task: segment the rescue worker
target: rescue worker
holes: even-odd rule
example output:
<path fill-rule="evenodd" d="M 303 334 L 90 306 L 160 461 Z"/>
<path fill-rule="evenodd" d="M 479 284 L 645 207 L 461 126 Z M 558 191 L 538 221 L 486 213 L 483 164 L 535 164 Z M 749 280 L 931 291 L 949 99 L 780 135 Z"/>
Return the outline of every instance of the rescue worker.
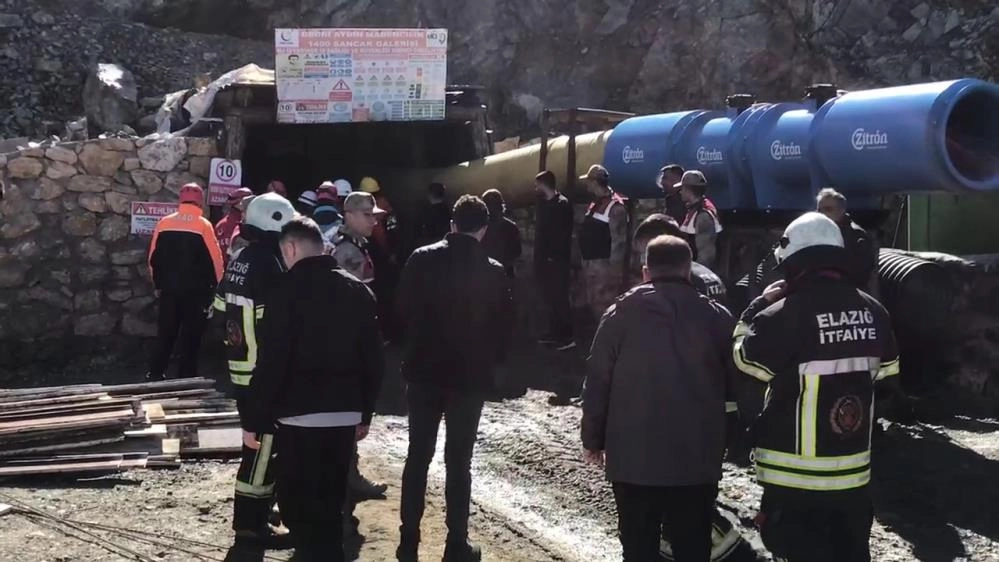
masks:
<path fill-rule="evenodd" d="M 228 256 L 230 260 L 249 244 L 241 234 L 241 229 L 242 221 L 233 228 L 233 231 L 230 240 L 228 250 Z M 255 196 L 251 195 L 242 199 L 237 205 L 245 220 L 246 209 Z"/>
<path fill-rule="evenodd" d="M 538 341 L 542 344 L 551 344 L 556 350 L 563 351 L 571 349 L 576 346 L 573 336 L 570 297 L 571 290 L 570 281 L 571 246 L 574 221 L 572 204 L 557 189 L 556 179 L 553 173 L 546 170 L 535 176 L 535 190 L 539 197 L 536 216 L 534 259 L 535 276 L 539 286 L 539 292 L 550 316 L 548 328 Z"/>
<path fill-rule="evenodd" d="M 342 211 L 342 206 L 345 199 L 353 191 L 350 183 L 344 179 L 338 179 L 333 182 L 334 190 L 337 200 L 338 206 Z"/>
<path fill-rule="evenodd" d="M 614 192 L 609 184 L 609 173 L 602 165 L 592 165 L 586 174 L 580 177 L 593 200 L 587 210 L 578 234 L 578 239 L 582 262 L 582 271 L 585 283 L 587 302 L 595 321 L 599 321 L 606 309 L 625 288 L 624 270 L 627 251 L 627 239 L 630 217 L 625 205 L 625 199 Z"/>
<path fill-rule="evenodd" d="M 379 318 L 382 324 L 383 334 L 386 341 L 397 340 L 399 328 L 396 321 L 395 294 L 399 279 L 400 270 L 404 260 L 402 232 L 391 203 L 376 180 L 370 177 L 364 177 L 359 184 L 360 191 L 371 194 L 374 198 L 376 207 L 384 211 L 378 214 L 375 226 L 370 237 L 373 243 L 369 248 L 371 258 L 378 275 L 371 287 L 377 297 L 379 308 Z"/>
<path fill-rule="evenodd" d="M 350 193 L 344 202 L 344 220 L 334 238 L 333 255 L 341 268 L 371 288 L 376 278 L 374 265 L 368 251 L 370 245 L 366 238 L 371 234 L 381 210 L 375 204 L 375 200 L 370 194 L 362 192 Z M 357 502 L 369 499 L 383 498 L 388 487 L 386 483 L 373 482 L 362 475 L 359 471 L 359 458 L 355 451 L 353 464 L 350 468 L 349 479 L 350 492 L 344 510 L 349 513 L 348 532 L 352 534 L 356 533 L 358 522 L 353 513 Z"/>
<path fill-rule="evenodd" d="M 400 309 L 409 329 L 402 373 L 408 384 L 409 448 L 402 479 L 400 544 L 396 557 L 401 561 L 417 561 L 421 522 L 424 513 L 428 469 L 434 455 L 441 420 L 446 417 L 446 521 L 448 532 L 443 561 L 448 562 L 476 562 L 481 559 L 481 549 L 468 543 L 468 523 L 471 493 L 471 461 L 485 394 L 494 391 L 493 371 L 505 358 L 513 327 L 513 303 L 509 281 L 500 264 L 487 256 L 480 243 L 488 224 L 488 211 L 481 198 L 465 195 L 454 206 L 452 232 L 441 241 L 414 251 L 404 268 L 400 288 Z"/>
<path fill-rule="evenodd" d="M 295 546 L 295 559 L 304 562 L 336 562 L 345 560 L 342 531 L 342 512 L 335 507 L 343 504 L 346 496 L 347 480 L 356 441 L 367 437 L 384 368 L 383 348 L 378 327 L 374 299 L 369 289 L 338 267 L 334 258 L 324 254 L 321 232 L 311 219 L 299 217 L 284 225 L 280 237 L 280 252 L 289 269 L 274 292 L 262 325 L 260 355 L 246 401 L 246 414 L 241 421 L 246 447 L 263 449 L 268 435 L 276 427 L 276 444 L 280 462 L 275 470 L 277 491 L 281 499 L 282 514 Z M 330 339 L 329 318 L 340 318 L 337 334 Z"/>
<path fill-rule="evenodd" d="M 339 230 L 343 223 L 343 217 L 338 208 L 339 204 L 334 191 L 324 189 L 320 189 L 318 193 L 317 205 L 313 212 L 312 217 L 323 233 L 327 248 L 328 253 L 332 253 L 336 237 Z"/>
<path fill-rule="evenodd" d="M 288 192 L 286 187 L 283 181 L 275 179 L 268 183 L 266 191 L 268 192 L 275 193 L 287 199 L 288 197 Z"/>
<path fill-rule="evenodd" d="M 177 211 L 160 219 L 154 230 L 148 257 L 148 264 L 158 303 L 158 326 L 157 339 L 146 376 L 147 380 L 165 380 L 170 357 L 179 335 L 180 341 L 178 373 L 180 377 L 197 377 L 198 355 L 212 297 L 223 271 L 223 257 L 212 225 L 203 215 L 205 200 L 203 187 L 189 182 L 179 189 L 179 207 Z"/>
<path fill-rule="evenodd" d="M 847 211 L 847 199 L 844 195 L 832 188 L 825 188 L 819 191 L 816 200 L 816 210 L 834 221 L 839 228 L 844 240 L 844 244 L 849 260 L 850 269 L 848 276 L 854 286 L 876 297 L 877 279 L 878 245 L 875 239 L 862 227 L 853 221 Z"/>
<path fill-rule="evenodd" d="M 252 191 L 248 188 L 243 187 L 230 192 L 227 198 L 226 204 L 228 208 L 226 214 L 215 226 L 215 232 L 219 245 L 223 260 L 223 264 L 227 266 L 229 259 L 229 250 L 234 232 L 243 218 L 243 210 L 240 206 L 241 201 L 246 197 L 252 196 Z"/>
<path fill-rule="evenodd" d="M 375 205 L 383 211 L 379 216 L 374 229 L 370 236 L 378 246 L 380 252 L 385 254 L 386 259 L 398 264 L 398 221 L 391 204 L 377 181 L 371 177 L 363 177 L 359 185 L 359 191 L 372 195 L 375 201 Z"/>
<path fill-rule="evenodd" d="M 422 209 L 418 224 L 416 238 L 416 247 L 432 244 L 444 238 L 451 228 L 451 208 L 447 202 L 447 191 L 445 185 L 441 183 L 435 182 L 428 185 L 427 193 L 427 205 Z"/>
<path fill-rule="evenodd" d="M 679 224 L 683 221 L 687 213 L 686 207 L 680 195 L 679 190 L 676 186 L 682 179 L 684 172 L 684 168 L 677 164 L 669 164 L 662 167 L 657 178 L 657 186 L 663 191 L 664 197 L 664 207 L 663 212 Z"/>
<path fill-rule="evenodd" d="M 673 186 L 680 190 L 680 196 L 686 208 L 686 214 L 681 224 L 681 229 L 694 253 L 694 261 L 711 269 L 715 268 L 717 251 L 716 247 L 718 234 L 723 230 L 717 210 L 712 202 L 706 197 L 707 183 L 705 176 L 699 170 L 689 170 L 684 172 L 680 181 Z"/>
<path fill-rule="evenodd" d="M 875 382 L 898 374 L 898 354 L 887 312 L 875 299 L 855 288 L 848 280 L 848 259 L 839 227 L 824 215 L 810 211 L 787 225 L 775 254 L 786 280 L 773 283 L 747 308 L 735 330 L 733 355 L 747 389 L 740 397 L 739 412 L 761 412 L 752 423 L 757 479 L 764 489 L 758 522 L 764 544 L 777 559 L 793 562 L 868 562 L 873 509 L 869 490 Z M 766 386 L 766 401 L 760 398 Z"/>
<path fill-rule="evenodd" d="M 711 561 L 715 562 L 725 560 L 731 562 L 741 561 L 756 562 L 756 555 L 749 543 L 743 538 L 736 525 L 716 507 L 712 516 L 711 551 Z M 671 217 L 663 214 L 653 214 L 646 218 L 637 228 L 634 236 L 636 253 L 640 258 L 641 266 L 644 267 L 647 246 L 651 240 L 659 236 L 666 235 L 683 238 L 678 225 Z M 719 277 L 702 265 L 692 262 L 690 280 L 699 293 L 709 297 L 725 307 L 726 294 L 724 285 Z M 734 389 L 728 388 L 726 399 L 726 447 L 730 458 L 742 452 L 743 434 L 734 397 Z M 672 545 L 669 538 L 672 534 L 668 521 L 664 521 L 662 537 L 660 544 L 660 555 L 666 560 L 674 560 Z"/>
<path fill-rule="evenodd" d="M 515 270 L 515 262 L 520 257 L 522 250 L 521 236 L 517 224 L 507 217 L 505 201 L 500 190 L 490 189 L 483 194 L 482 198 L 486 205 L 489 212 L 489 224 L 482 241 L 483 246 L 489 256 L 503 265 L 508 277 L 513 278 Z"/>
<path fill-rule="evenodd" d="M 581 432 L 586 461 L 606 467 L 606 478 L 613 484 L 624 562 L 649 562 L 658 560 L 662 525 L 666 522 L 675 561 L 706 562 L 711 558 L 712 525 L 725 445 L 725 396 L 734 374 L 730 352 L 734 319 L 722 305 L 698 293 L 690 282 L 691 250 L 682 238 L 665 235 L 654 238 L 647 246 L 642 284 L 620 297 L 604 314 L 588 357 Z"/>
<path fill-rule="evenodd" d="M 268 302 L 272 291 L 285 270 L 278 245 L 281 230 L 296 214 L 290 202 L 276 193 L 268 193 L 255 197 L 248 206 L 240 232 L 249 244 L 231 260 L 214 302 L 214 308 L 222 314 L 225 324 L 225 340 L 229 371 L 240 418 L 245 420 L 249 388 L 258 360 L 259 341 L 258 336 L 260 325 L 268 310 L 275 310 Z M 277 547 L 287 540 L 268 524 L 274 499 L 273 442 L 272 432 L 261 432 L 259 449 L 243 446 L 241 461 L 236 477 L 232 524 L 238 545 Z"/>
<path fill-rule="evenodd" d="M 304 216 L 311 216 L 317 204 L 317 191 L 310 190 L 306 190 L 298 197 L 295 206 L 297 211 Z"/>
<path fill-rule="evenodd" d="M 351 194 L 345 199 L 343 223 L 335 235 L 333 254 L 340 266 L 370 287 L 375 280 L 375 268 L 369 252 L 369 243 L 366 239 L 371 236 L 379 216 L 383 211 L 377 207 L 375 200 L 369 193 L 356 192 Z"/>

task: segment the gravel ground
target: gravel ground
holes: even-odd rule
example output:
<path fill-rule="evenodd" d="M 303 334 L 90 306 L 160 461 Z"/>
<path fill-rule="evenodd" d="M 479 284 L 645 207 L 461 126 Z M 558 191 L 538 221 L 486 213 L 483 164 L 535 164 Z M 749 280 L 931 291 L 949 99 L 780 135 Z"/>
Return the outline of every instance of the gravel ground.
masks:
<path fill-rule="evenodd" d="M 612 495 L 598 470 L 581 462 L 578 438 L 579 406 L 549 407 L 545 390 L 530 390 L 522 398 L 486 404 L 474 464 L 472 539 L 483 545 L 487 560 L 528 560 L 599 561 L 620 559 Z M 999 475 L 999 422 L 989 417 L 954 415 L 943 397 L 925 397 L 916 405 L 922 422 L 886 423 L 875 442 L 875 497 L 877 518 L 872 536 L 873 561 L 999 560 L 999 518 L 995 517 L 999 489 L 994 482 Z M 159 545 L 142 544 L 121 532 L 96 534 L 158 561 L 199 560 L 187 550 L 207 555 L 206 560 L 222 560 L 230 540 L 231 491 L 236 465 L 232 463 L 193 463 L 172 471 L 143 470 L 91 481 L 42 479 L 4 482 L 0 493 L 65 520 L 95 522 L 105 525 L 138 530 L 147 541 L 153 532 L 165 536 Z M 365 541 L 360 550 L 361 560 L 391 560 L 398 536 L 398 490 L 407 441 L 405 416 L 381 415 L 361 448 L 363 472 L 391 484 L 388 500 L 364 503 L 359 509 Z M 130 560 L 127 556 L 66 534 L 81 534 L 19 512 L 0 517 L 0 561 L 50 562 Z M 744 534 L 764 555 L 750 523 L 760 497 L 750 471 L 727 464 L 719 498 L 720 508 L 741 522 Z M 532 352 L 520 355 L 511 369 L 541 389 L 572 385 L 565 375 L 578 369 L 577 359 Z M 431 474 L 423 560 L 439 558 L 443 540 L 443 435 Z M 399 414 L 399 381 L 389 379 L 382 410 Z M 191 540 L 218 545 L 221 549 L 198 547 Z M 288 553 L 270 553 L 273 560 L 287 560 Z"/>

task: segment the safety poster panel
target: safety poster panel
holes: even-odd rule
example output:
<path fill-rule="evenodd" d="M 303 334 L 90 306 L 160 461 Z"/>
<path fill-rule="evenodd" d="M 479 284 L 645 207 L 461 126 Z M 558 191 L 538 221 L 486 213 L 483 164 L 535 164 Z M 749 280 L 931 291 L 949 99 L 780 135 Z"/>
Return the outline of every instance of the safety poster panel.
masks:
<path fill-rule="evenodd" d="M 277 104 L 278 123 L 315 123 L 442 120 L 445 116 L 447 30 L 443 29 L 275 29 Z"/>

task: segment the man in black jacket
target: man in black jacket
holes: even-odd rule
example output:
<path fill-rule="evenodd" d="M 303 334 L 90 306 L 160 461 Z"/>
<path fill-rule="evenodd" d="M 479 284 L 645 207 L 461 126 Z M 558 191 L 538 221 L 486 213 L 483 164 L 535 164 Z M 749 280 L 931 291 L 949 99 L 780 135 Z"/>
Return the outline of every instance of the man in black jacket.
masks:
<path fill-rule="evenodd" d="M 285 263 L 291 267 L 272 297 L 262 328 L 260 353 L 250 388 L 245 415 L 241 415 L 246 446 L 259 447 L 256 436 L 277 430 L 275 444 L 281 461 L 276 470 L 276 491 L 281 500 L 283 522 L 291 531 L 298 561 L 343 562 L 342 511 L 355 441 L 367 435 L 382 377 L 384 359 L 374 297 L 365 285 L 338 267 L 334 258 L 325 254 L 322 233 L 312 219 L 297 218 L 283 227 L 280 245 Z M 345 318 L 335 333 L 330 332 L 329 318 Z"/>
<path fill-rule="evenodd" d="M 534 256 L 535 275 L 539 285 L 539 292 L 549 312 L 549 329 L 540 339 L 540 343 L 553 344 L 557 350 L 566 350 L 574 347 L 570 301 L 570 268 L 571 246 L 574 221 L 572 204 L 557 190 L 555 174 L 547 170 L 538 174 L 535 179 L 535 188 L 539 196 L 536 219 L 536 230 Z"/>
<path fill-rule="evenodd" d="M 417 227 L 416 239 L 418 247 L 439 241 L 450 231 L 451 217 L 451 209 L 447 203 L 447 190 L 445 184 L 435 182 L 429 184 L 427 193 L 428 199 L 427 205 L 421 211 Z"/>
<path fill-rule="evenodd" d="M 660 236 L 649 243 L 643 277 L 645 283 L 629 291 L 606 310 L 595 337 L 587 367 L 582 424 L 582 440 L 587 461 L 606 465 L 606 477 L 613 485 L 625 562 L 658 560 L 661 525 L 669 524 L 674 560 L 706 562 L 711 554 L 712 520 L 725 443 L 725 393 L 734 372 L 730 348 L 730 332 L 736 322 L 725 308 L 701 294 L 690 283 L 691 250 L 685 241 L 673 236 Z"/>
<path fill-rule="evenodd" d="M 500 191 L 496 189 L 489 189 L 481 196 L 489 211 L 489 224 L 481 243 L 489 256 L 502 264 L 509 277 L 513 278 L 515 274 L 515 263 L 520 256 L 522 251 L 521 235 L 517 224 L 506 216 L 507 211 L 505 201 Z"/>
<path fill-rule="evenodd" d="M 847 211 L 847 200 L 845 196 L 832 188 L 823 188 L 818 194 L 816 200 L 816 210 L 834 221 L 840 230 L 848 257 L 850 269 L 848 275 L 851 282 L 855 287 L 877 297 L 877 279 L 875 274 L 878 260 L 878 251 L 875 239 L 862 227 L 853 221 Z"/>
<path fill-rule="evenodd" d="M 509 281 L 501 265 L 488 257 L 480 242 L 488 224 L 488 210 L 481 198 L 465 195 L 454 206 L 452 230 L 443 240 L 415 251 L 403 270 L 399 296 L 401 312 L 409 332 L 402 373 L 408 383 L 409 429 L 409 449 L 403 476 L 401 510 L 401 542 L 396 555 L 401 561 L 416 561 L 420 538 L 420 524 L 424 510 L 428 468 L 434 454 L 438 430 L 442 417 L 446 417 L 446 492 L 448 537 L 444 555 L 444 561 L 479 561 L 481 550 L 469 544 L 467 535 L 471 488 L 470 464 L 485 395 L 493 389 L 492 369 L 504 359 L 512 329 L 513 305 Z"/>

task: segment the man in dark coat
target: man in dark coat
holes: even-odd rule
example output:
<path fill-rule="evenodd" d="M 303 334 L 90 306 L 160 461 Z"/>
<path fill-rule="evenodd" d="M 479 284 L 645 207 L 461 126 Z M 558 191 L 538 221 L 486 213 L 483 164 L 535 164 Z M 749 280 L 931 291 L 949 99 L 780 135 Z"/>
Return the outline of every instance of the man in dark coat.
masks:
<path fill-rule="evenodd" d="M 509 277 L 514 277 L 516 259 L 520 257 L 522 248 L 520 231 L 516 223 L 506 216 L 506 207 L 504 198 L 499 190 L 492 189 L 485 192 L 482 197 L 489 211 L 489 224 L 482 240 L 483 245 L 488 255 L 502 264 Z"/>
<path fill-rule="evenodd" d="M 675 236 L 659 236 L 649 243 L 643 274 L 645 283 L 629 291 L 606 310 L 595 337 L 588 362 L 581 435 L 587 461 L 606 466 L 606 477 L 613 485 L 625 562 L 658 560 L 661 525 L 667 523 L 675 561 L 705 561 L 710 559 L 712 521 L 725 444 L 725 394 L 733 373 L 730 341 L 735 321 L 724 307 L 698 292 L 690 282 L 692 254 L 687 242 Z"/>
<path fill-rule="evenodd" d="M 831 188 L 824 188 L 818 194 L 816 200 L 816 210 L 834 221 L 839 228 L 844 241 L 844 246 L 847 251 L 850 270 L 848 274 L 851 282 L 854 286 L 876 297 L 877 293 L 877 282 L 876 271 L 878 259 L 878 250 L 876 240 L 862 227 L 853 221 L 847 211 L 847 198 L 841 193 Z"/>
<path fill-rule="evenodd" d="M 446 494 L 448 536 L 444 556 L 446 562 L 478 561 L 481 557 L 480 549 L 468 543 L 468 524 L 471 490 L 470 464 L 485 395 L 494 389 L 492 373 L 495 366 L 504 360 L 512 329 L 514 308 L 508 279 L 499 263 L 488 257 L 480 242 L 488 224 L 488 210 L 480 198 L 465 195 L 454 206 L 452 232 L 439 242 L 415 250 L 403 270 L 399 296 L 401 315 L 407 327 L 407 344 L 402 373 L 408 383 L 409 429 L 409 450 L 403 474 L 401 509 L 401 542 L 397 552 L 398 560 L 417 561 L 429 466 L 435 451 L 438 431 L 442 418 L 446 418 Z"/>
<path fill-rule="evenodd" d="M 291 533 L 296 550 L 296 559 L 305 562 L 343 562 L 342 509 L 347 491 L 348 473 L 354 458 L 355 441 L 367 437 L 384 369 L 384 358 L 373 293 L 362 283 L 338 266 L 334 257 L 325 254 L 321 229 L 310 219 L 298 217 L 283 227 L 280 244 L 283 260 L 290 268 L 275 291 L 262 327 L 259 361 L 250 384 L 245 417 L 241 412 L 244 442 L 249 448 L 260 448 L 257 437 L 277 430 L 275 442 L 280 460 L 276 470 L 276 489 L 281 501 L 282 518 Z M 331 330 L 329 318 L 342 318 Z"/>

